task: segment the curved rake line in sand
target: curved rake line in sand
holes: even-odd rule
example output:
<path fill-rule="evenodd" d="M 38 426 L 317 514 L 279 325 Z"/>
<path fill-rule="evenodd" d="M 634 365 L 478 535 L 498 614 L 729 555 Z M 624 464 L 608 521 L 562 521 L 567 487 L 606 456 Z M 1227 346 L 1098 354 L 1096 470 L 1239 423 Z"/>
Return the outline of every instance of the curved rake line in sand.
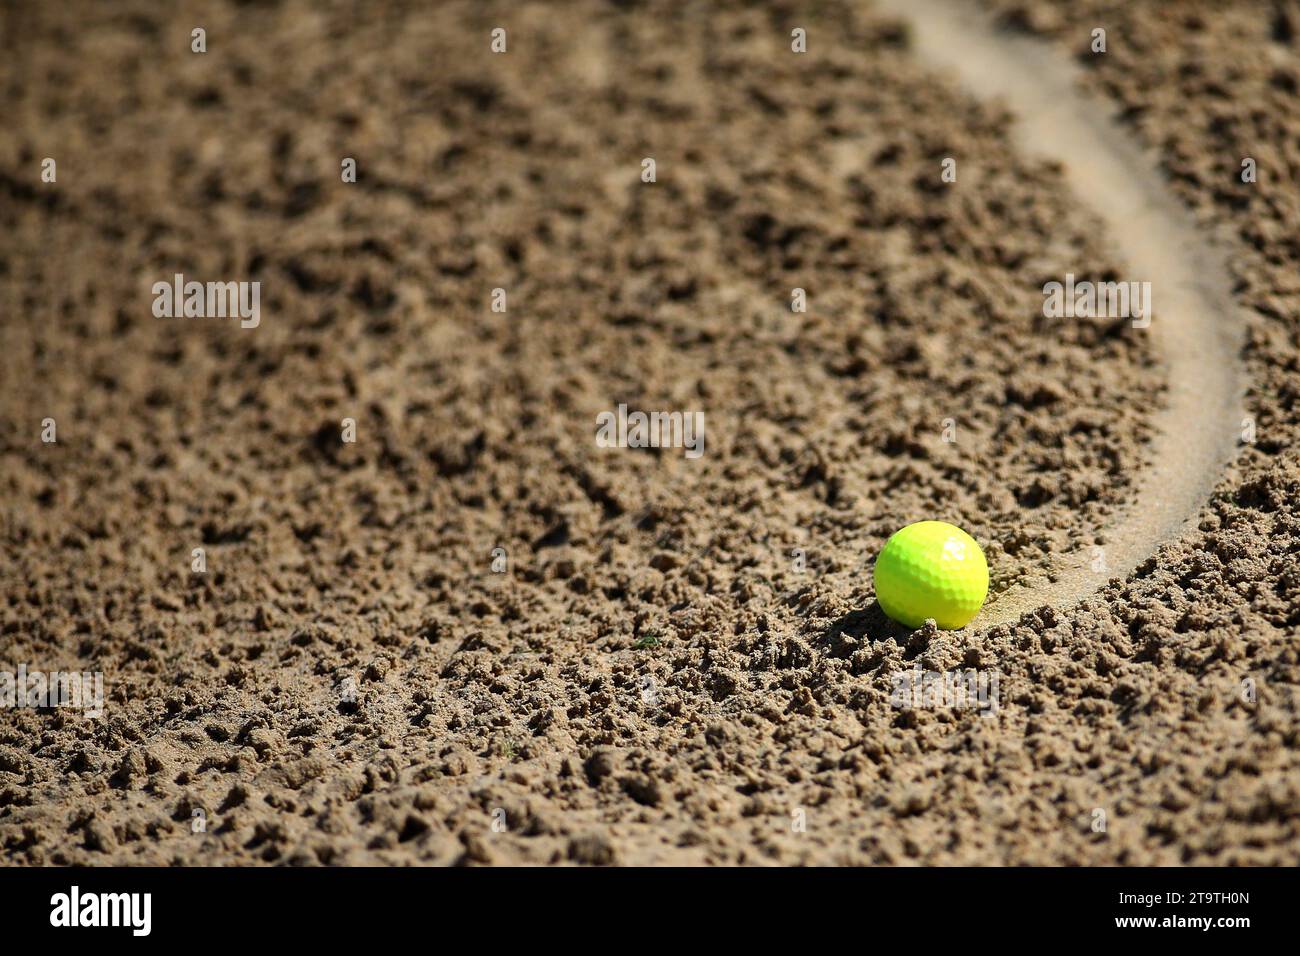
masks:
<path fill-rule="evenodd" d="M 1057 557 L 1046 584 L 1013 587 L 987 606 L 971 625 L 980 629 L 1017 620 L 1024 613 L 1048 605 L 1062 607 L 1079 603 L 1114 577 L 1125 578 L 1163 544 L 1179 537 L 1207 501 L 1224 466 L 1234 457 L 1242 415 L 1241 349 L 1245 324 L 1230 295 L 1231 284 L 1223 255 L 1201 236 L 1193 219 L 1171 194 L 1152 162 L 1112 118 L 1114 109 L 1079 92 L 1080 69 L 1040 42 L 999 31 L 989 17 L 950 0 L 877 0 L 877 7 L 911 25 L 913 53 L 933 67 L 955 72 L 967 90 L 980 99 L 999 99 L 1015 113 L 1014 139 L 1025 152 L 1060 162 L 1067 183 L 1079 200 L 1102 219 L 1134 281 L 1150 281 L 1156 309 L 1149 331 L 1168 372 L 1167 403 L 1152 418 L 1151 465 L 1138 477 L 1136 495 L 1104 529 L 1106 570 L 1092 571 L 1090 554 L 1074 552 Z"/>

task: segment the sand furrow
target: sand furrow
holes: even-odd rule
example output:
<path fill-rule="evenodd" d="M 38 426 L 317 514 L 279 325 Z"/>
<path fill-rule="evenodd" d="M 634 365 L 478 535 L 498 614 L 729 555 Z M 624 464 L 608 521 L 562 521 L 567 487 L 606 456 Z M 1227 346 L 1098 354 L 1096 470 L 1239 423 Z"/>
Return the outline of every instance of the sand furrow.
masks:
<path fill-rule="evenodd" d="M 1113 109 L 1080 92 L 1079 67 L 1039 42 L 999 30 L 987 16 L 946 0 L 878 0 L 878 6 L 910 24 L 914 51 L 927 65 L 954 73 L 976 97 L 1001 101 L 1016 115 L 1014 137 L 1027 153 L 1059 162 L 1079 203 L 1101 218 L 1129 271 L 1121 279 L 1150 283 L 1155 316 L 1146 332 L 1154 337 L 1167 375 L 1168 393 L 1151 419 L 1155 430 L 1148 465 L 1128 506 L 1103 532 L 1106 544 L 1099 554 L 1091 546 L 1058 556 L 1042 583 L 1012 588 L 990 603 L 974 623 L 984 627 L 1015 620 L 1024 613 L 1046 605 L 1065 607 L 1084 599 L 1114 577 L 1125 577 L 1164 543 L 1178 537 L 1204 505 L 1225 465 L 1235 453 L 1242 425 L 1242 377 L 1239 360 L 1245 325 L 1233 300 L 1223 252 L 1206 239 L 1129 132 L 1113 118 Z M 1088 263 L 1080 262 L 1077 274 L 1086 274 Z"/>

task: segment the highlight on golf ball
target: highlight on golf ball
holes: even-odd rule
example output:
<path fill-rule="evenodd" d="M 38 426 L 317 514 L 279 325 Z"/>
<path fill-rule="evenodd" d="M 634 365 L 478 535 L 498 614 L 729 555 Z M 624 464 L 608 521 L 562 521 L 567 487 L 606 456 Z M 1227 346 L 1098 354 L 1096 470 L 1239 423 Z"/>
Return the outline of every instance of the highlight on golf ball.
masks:
<path fill-rule="evenodd" d="M 969 623 L 982 607 L 988 592 L 989 577 L 986 559 L 978 543 L 963 530 L 947 522 L 928 520 L 908 524 L 889 538 L 876 561 L 873 574 L 876 596 L 884 612 L 891 618 L 909 627 L 918 627 L 931 617 L 941 629 L 958 629 Z"/>

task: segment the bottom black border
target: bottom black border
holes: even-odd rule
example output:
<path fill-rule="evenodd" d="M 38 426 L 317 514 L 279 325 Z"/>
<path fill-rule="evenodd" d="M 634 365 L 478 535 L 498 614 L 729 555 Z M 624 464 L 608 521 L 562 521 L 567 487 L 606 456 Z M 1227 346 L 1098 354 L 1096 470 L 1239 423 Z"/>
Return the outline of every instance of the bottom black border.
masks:
<path fill-rule="evenodd" d="M 417 932 L 440 924 L 492 943 L 513 937 L 534 944 L 575 931 L 594 945 L 623 945 L 632 940 L 717 939 L 731 947 L 748 936 L 771 944 L 773 930 L 806 928 L 828 943 L 827 933 L 871 932 L 876 942 L 875 928 L 886 923 L 919 939 L 965 939 L 974 945 L 1021 938 L 1042 942 L 1044 931 L 1069 940 L 1130 937 L 1186 941 L 1191 937 L 1228 945 L 1262 929 L 1278 932 L 1289 925 L 1280 910 L 1292 893 L 1295 869 L 971 869 L 520 869 L 46 869 L 0 868 L 0 910 L 11 939 L 77 934 L 83 942 L 95 935 L 129 942 L 220 940 L 274 942 L 375 945 L 378 934 L 395 944 L 394 932 Z M 150 893 L 149 936 L 136 936 L 131 927 L 56 927 L 50 924 L 57 893 L 70 897 L 74 885 L 83 908 L 88 894 Z M 1155 923 L 1119 925 L 1120 919 Z"/>

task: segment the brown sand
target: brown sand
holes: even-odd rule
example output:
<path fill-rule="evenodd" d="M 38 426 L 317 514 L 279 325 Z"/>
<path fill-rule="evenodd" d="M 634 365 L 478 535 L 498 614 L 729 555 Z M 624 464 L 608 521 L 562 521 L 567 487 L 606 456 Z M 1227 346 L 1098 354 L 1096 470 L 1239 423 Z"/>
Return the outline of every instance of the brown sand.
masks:
<path fill-rule="evenodd" d="M 307 3 L 8 5 L 0 16 L 6 135 L 0 139 L 0 476 L 0 629 L 10 667 L 102 670 L 108 699 L 99 721 L 65 710 L 0 712 L 0 846 L 17 863 L 493 862 L 1294 863 L 1300 855 L 1300 752 L 1295 430 L 1298 182 L 1287 97 L 1300 41 L 1269 9 L 1168 16 L 1141 4 L 1106 14 L 1115 40 L 1089 82 L 1119 105 L 1205 233 L 1229 244 L 1257 437 L 1224 471 L 1190 528 L 1082 606 L 951 633 L 896 627 L 873 606 L 868 562 L 892 529 L 923 516 L 958 521 L 985 543 L 998 593 L 1047 581 L 1065 555 L 1100 546 L 1143 498 L 1184 377 L 1158 338 L 1122 319 L 1045 320 L 1041 286 L 1068 273 L 1139 279 L 1104 214 L 1071 191 L 1070 170 L 1024 149 L 1010 114 L 929 70 L 896 19 L 850 5 L 652 4 L 374 4 L 366 15 Z M 705 412 L 706 454 L 595 447 L 595 415 L 618 406 Z M 179 272 L 200 280 L 261 280 L 263 321 L 154 318 L 150 286 Z M 915 667 L 997 672 L 999 711 L 893 708 L 894 676 Z M 1053 35 L 1063 59 L 1084 46 L 1093 5 L 1001 4 L 1011 25 Z M 1233 180 L 1246 149 L 1260 158 L 1260 183 Z M 809 30 L 809 54 L 789 52 L 792 27 Z M 338 181 L 343 156 L 358 158 L 358 183 Z M 508 28 L 509 52 L 488 52 L 494 26 Z M 958 157 L 958 183 L 940 183 L 940 161 Z M 208 53 L 188 51 L 193 26 L 208 30 Z M 58 183 L 39 181 L 44 156 L 58 159 Z M 58 421 L 58 444 L 40 442 L 42 419 Z M 794 287 L 808 290 L 808 313 L 789 310 Z M 656 158 L 658 182 L 640 182 L 642 158 Z M 341 419 L 356 419 L 357 443 L 339 441 Z"/>

